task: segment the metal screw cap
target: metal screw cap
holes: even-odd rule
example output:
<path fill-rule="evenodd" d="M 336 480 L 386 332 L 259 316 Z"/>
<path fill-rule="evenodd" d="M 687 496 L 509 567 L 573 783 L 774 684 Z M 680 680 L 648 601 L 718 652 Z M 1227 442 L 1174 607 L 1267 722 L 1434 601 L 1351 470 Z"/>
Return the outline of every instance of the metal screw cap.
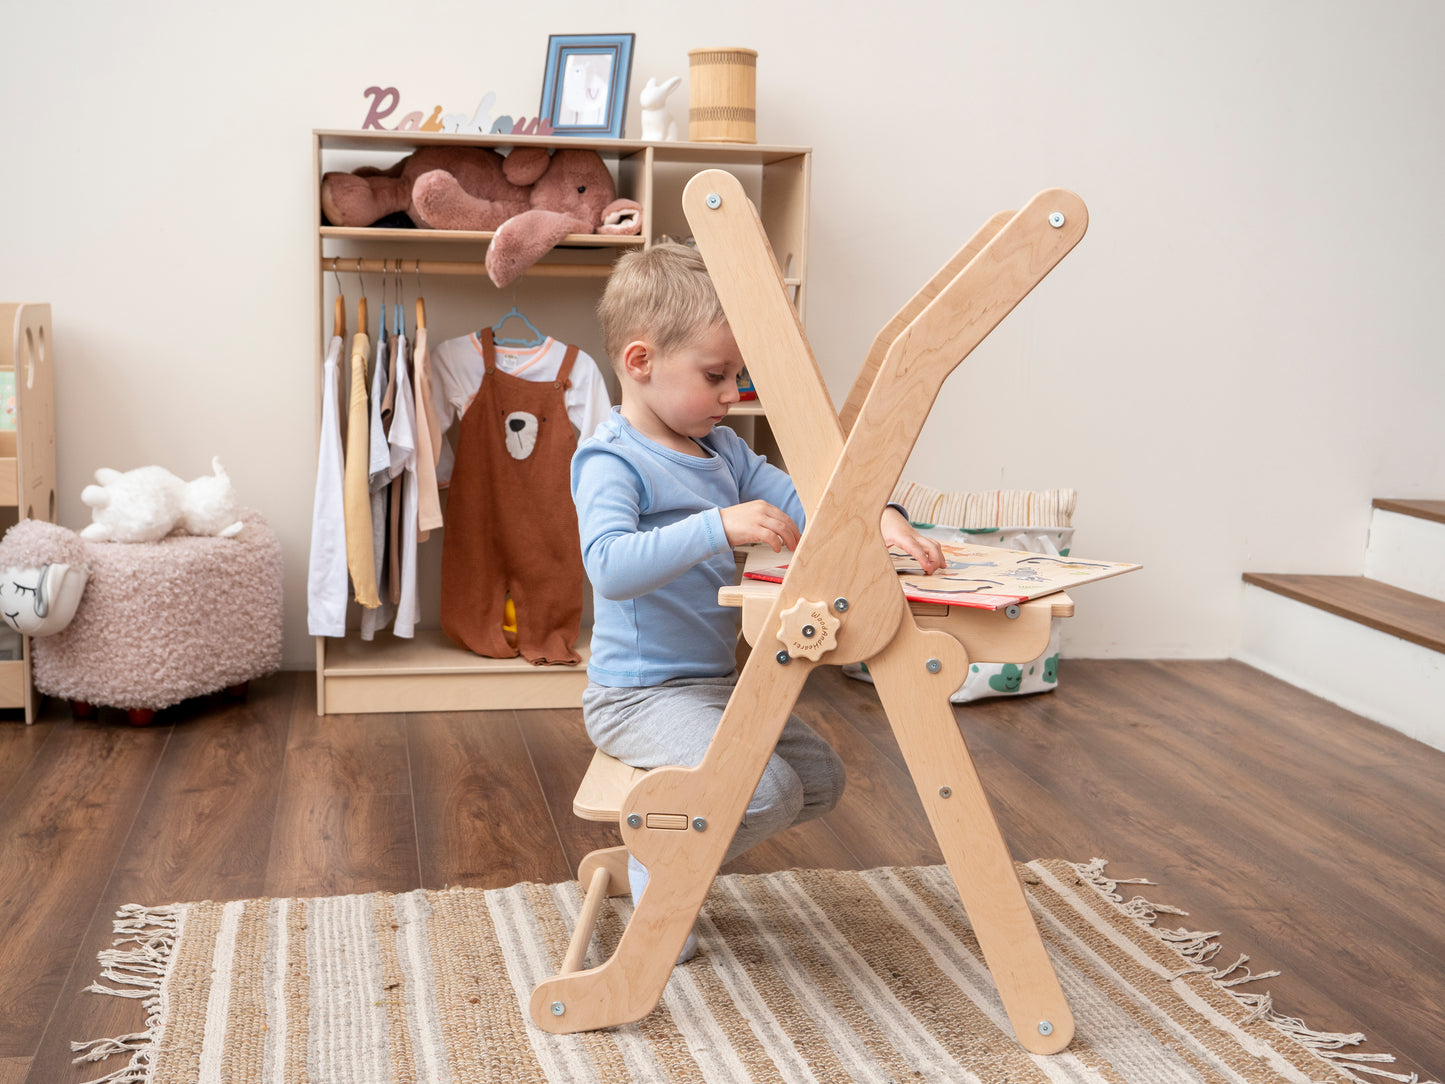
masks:
<path fill-rule="evenodd" d="M 944 785 L 939 788 L 938 792 L 941 797 L 946 799 L 950 797 L 952 793 L 951 787 Z"/>
<path fill-rule="evenodd" d="M 784 665 L 790 663 L 791 657 L 787 650 L 780 650 L 775 656 L 777 663 Z"/>
<path fill-rule="evenodd" d="M 634 813 L 627 817 L 627 824 L 633 828 L 639 828 L 642 824 L 642 817 L 638 814 Z"/>
<path fill-rule="evenodd" d="M 1011 604 L 1005 609 L 1005 613 L 1008 619 L 1011 620 L 1017 619 L 1021 613 L 1021 608 L 1016 604 Z"/>
<path fill-rule="evenodd" d="M 551 1002 L 550 1010 L 553 1016 L 562 1016 L 565 1012 L 565 1007 L 563 1003 L 557 1001 Z"/>
<path fill-rule="evenodd" d="M 701 832 L 706 830 L 707 826 L 707 822 L 703 817 L 693 818 L 692 826 L 695 830 Z"/>
<path fill-rule="evenodd" d="M 838 613 L 846 612 L 849 607 L 849 602 L 846 598 L 840 597 L 833 601 L 833 607 Z"/>
<path fill-rule="evenodd" d="M 716 209 L 720 207 L 722 203 L 722 199 L 720 195 L 716 193 L 709 193 L 706 197 L 705 203 L 709 209 Z"/>
<path fill-rule="evenodd" d="M 1038 1025 L 1038 1032 L 1042 1035 L 1047 1036 L 1051 1034 L 1053 1030 L 1053 1026 L 1051 1022 L 1047 1020 L 1041 1020 Z"/>
<path fill-rule="evenodd" d="M 1050 225 L 1054 228 L 1060 228 L 1064 225 L 1066 220 L 1063 213 L 1056 211 L 1049 215 L 1048 220 Z"/>
<path fill-rule="evenodd" d="M 940 660 L 936 658 L 930 658 L 926 664 L 926 669 L 931 673 L 936 674 L 940 672 L 942 668 L 942 664 Z"/>

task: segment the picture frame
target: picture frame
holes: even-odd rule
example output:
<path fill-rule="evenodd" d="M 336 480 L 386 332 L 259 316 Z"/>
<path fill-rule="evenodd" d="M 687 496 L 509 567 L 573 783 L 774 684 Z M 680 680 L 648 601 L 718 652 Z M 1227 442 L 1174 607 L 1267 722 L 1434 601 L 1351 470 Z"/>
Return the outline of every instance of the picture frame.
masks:
<path fill-rule="evenodd" d="M 540 115 L 549 121 L 555 135 L 621 138 L 626 112 L 634 33 L 594 35 L 550 35 L 549 39 L 540 110 Z"/>

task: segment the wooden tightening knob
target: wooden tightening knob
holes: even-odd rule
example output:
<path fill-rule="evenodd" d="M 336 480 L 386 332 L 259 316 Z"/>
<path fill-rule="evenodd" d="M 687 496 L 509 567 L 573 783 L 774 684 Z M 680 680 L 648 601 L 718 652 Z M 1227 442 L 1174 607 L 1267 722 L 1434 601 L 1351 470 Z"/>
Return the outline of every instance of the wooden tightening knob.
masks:
<path fill-rule="evenodd" d="M 782 612 L 778 638 L 783 644 L 789 655 L 815 661 L 828 651 L 836 647 L 836 631 L 842 615 L 833 613 L 825 602 L 802 599 Z"/>

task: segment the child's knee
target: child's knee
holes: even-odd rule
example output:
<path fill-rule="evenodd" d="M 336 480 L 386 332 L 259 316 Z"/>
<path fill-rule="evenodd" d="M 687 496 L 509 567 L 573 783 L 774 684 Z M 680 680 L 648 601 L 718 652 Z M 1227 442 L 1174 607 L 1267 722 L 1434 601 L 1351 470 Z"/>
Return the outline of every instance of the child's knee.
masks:
<path fill-rule="evenodd" d="M 791 767 L 775 755 L 769 763 L 748 806 L 746 818 L 749 823 L 765 822 L 786 825 L 791 824 L 802 810 L 807 798 L 802 780 Z"/>

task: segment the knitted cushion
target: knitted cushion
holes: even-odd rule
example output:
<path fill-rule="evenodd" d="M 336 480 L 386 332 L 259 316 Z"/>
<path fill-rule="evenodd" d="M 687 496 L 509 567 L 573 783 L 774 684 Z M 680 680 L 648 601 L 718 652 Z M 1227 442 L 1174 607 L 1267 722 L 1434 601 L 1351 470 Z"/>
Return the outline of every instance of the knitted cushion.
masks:
<path fill-rule="evenodd" d="M 971 530 L 987 528 L 1070 526 L 1076 500 L 1076 491 L 1072 489 L 1055 489 L 1038 491 L 998 490 L 975 492 L 944 492 L 913 482 L 901 480 L 889 500 L 904 506 L 915 523 L 947 526 Z"/>

